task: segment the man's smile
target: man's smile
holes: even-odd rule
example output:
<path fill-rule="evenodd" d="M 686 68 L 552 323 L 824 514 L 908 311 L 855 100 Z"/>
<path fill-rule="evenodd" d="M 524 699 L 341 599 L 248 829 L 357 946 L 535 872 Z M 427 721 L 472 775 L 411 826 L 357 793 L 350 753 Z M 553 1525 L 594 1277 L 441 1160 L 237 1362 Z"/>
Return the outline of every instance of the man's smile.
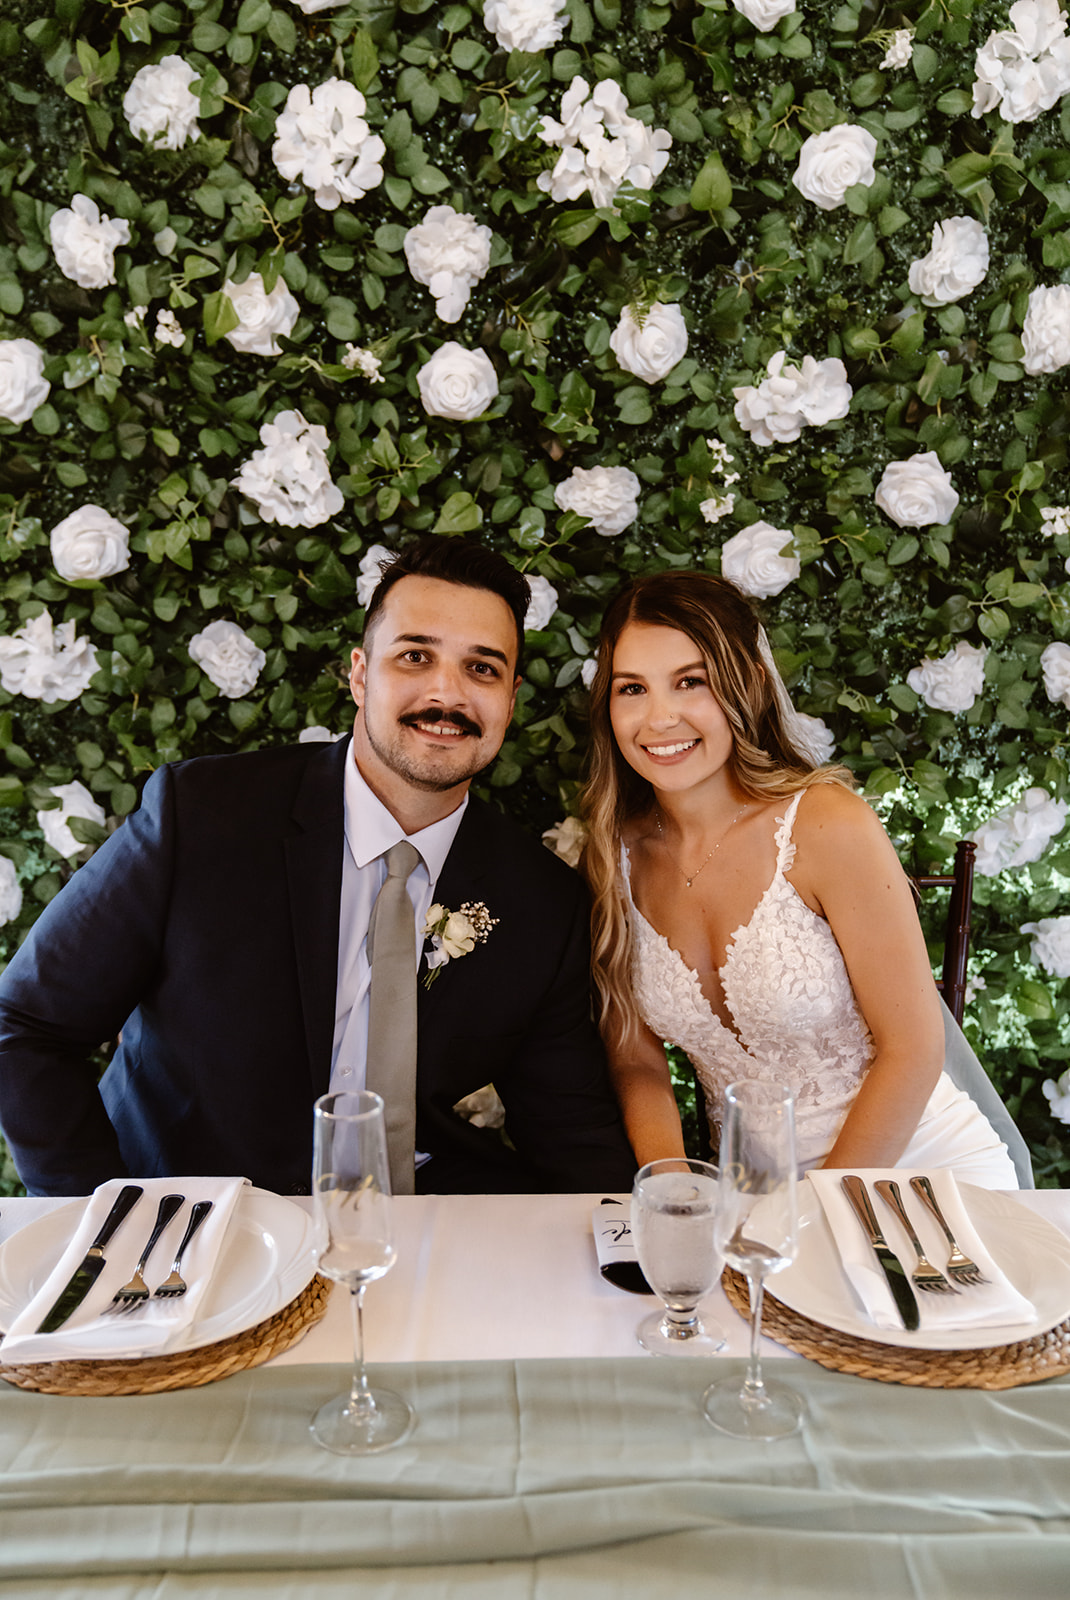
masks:
<path fill-rule="evenodd" d="M 424 712 L 404 715 L 399 720 L 403 726 L 411 727 L 426 736 L 447 741 L 469 737 L 480 738 L 483 730 L 473 721 L 460 712 L 444 712 L 431 709 Z"/>

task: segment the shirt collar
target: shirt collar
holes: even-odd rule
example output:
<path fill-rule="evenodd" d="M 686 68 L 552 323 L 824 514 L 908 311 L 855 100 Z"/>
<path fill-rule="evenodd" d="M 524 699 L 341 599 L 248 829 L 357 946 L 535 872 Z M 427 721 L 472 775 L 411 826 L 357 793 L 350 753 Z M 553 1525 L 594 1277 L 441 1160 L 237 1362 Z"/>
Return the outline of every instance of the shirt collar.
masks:
<path fill-rule="evenodd" d="M 401 840 L 407 838 L 420 853 L 432 885 L 437 881 L 456 836 L 468 802 L 467 793 L 459 806 L 446 817 L 410 835 L 406 834 L 398 821 L 372 791 L 360 773 L 350 741 L 346 754 L 344 800 L 346 839 L 357 867 L 365 867 Z"/>

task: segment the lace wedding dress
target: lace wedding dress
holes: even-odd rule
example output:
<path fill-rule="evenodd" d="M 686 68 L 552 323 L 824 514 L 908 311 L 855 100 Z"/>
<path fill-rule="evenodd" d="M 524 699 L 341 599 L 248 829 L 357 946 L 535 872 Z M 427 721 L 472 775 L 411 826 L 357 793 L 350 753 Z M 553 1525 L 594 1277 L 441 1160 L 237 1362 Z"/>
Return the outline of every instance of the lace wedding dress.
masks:
<path fill-rule="evenodd" d="M 790 835 L 802 793 L 795 795 L 778 821 L 775 875 L 747 923 L 733 932 L 719 976 L 733 1028 L 726 1026 L 711 1008 L 695 972 L 639 912 L 631 898 L 629 859 L 623 851 L 625 889 L 635 935 L 633 982 L 639 1011 L 650 1029 L 687 1053 L 701 1085 L 712 1123 L 728 1083 L 754 1077 L 784 1082 L 795 1091 L 797 1143 L 800 1170 L 820 1164 L 834 1142 L 874 1053 L 873 1041 L 857 1005 L 842 956 L 829 924 L 806 905 L 786 878 L 796 851 Z M 994 1188 L 1018 1188 L 1018 1181 L 1005 1147 L 973 1102 L 942 1074 L 899 1166 L 951 1166 L 965 1180 Z"/>

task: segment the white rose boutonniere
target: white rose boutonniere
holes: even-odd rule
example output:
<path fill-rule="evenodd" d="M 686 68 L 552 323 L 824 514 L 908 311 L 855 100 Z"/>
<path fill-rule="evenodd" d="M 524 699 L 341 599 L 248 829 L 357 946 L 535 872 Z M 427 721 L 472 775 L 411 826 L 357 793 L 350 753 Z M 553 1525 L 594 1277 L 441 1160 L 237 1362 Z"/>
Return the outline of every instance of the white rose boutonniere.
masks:
<path fill-rule="evenodd" d="M 199 138 L 198 115 L 201 103 L 190 87 L 199 75 L 197 69 L 178 55 L 167 55 L 159 63 L 143 66 L 135 75 L 123 99 L 123 109 L 130 127 L 135 136 L 163 149 L 178 150 L 190 139 Z"/>
<path fill-rule="evenodd" d="M 84 505 L 57 524 L 51 533 L 50 542 L 53 563 L 60 577 L 70 582 L 102 579 L 115 575 L 129 567 L 129 536 L 126 527 L 99 505 L 89 503 Z"/>
<path fill-rule="evenodd" d="M 0 419 L 19 425 L 29 420 L 35 410 L 49 397 L 50 385 L 43 377 L 44 353 L 33 341 L 24 338 L 0 339 Z"/>
<path fill-rule="evenodd" d="M 430 988 L 444 964 L 472 952 L 477 943 L 484 943 L 499 920 L 490 916 L 487 906 L 482 902 L 464 902 L 458 911 L 452 912 L 440 903 L 432 904 L 427 913 L 423 930 L 423 939 L 431 939 L 432 949 L 426 957 L 429 970 L 423 980 L 426 988 Z"/>
<path fill-rule="evenodd" d="M 797 169 L 791 181 L 805 198 L 824 210 L 833 210 L 844 203 L 847 189 L 858 184 L 872 186 L 876 176 L 874 162 L 877 146 L 875 137 L 860 125 L 841 124 L 809 137 L 802 146 Z"/>
<path fill-rule="evenodd" d="M 907 684 L 932 708 L 955 713 L 969 710 L 983 689 L 987 649 L 960 642 L 938 659 L 924 657 L 920 666 L 913 669 L 907 674 Z"/>
<path fill-rule="evenodd" d="M 278 336 L 289 337 L 298 319 L 300 307 L 281 276 L 270 293 L 266 291 L 260 272 L 253 272 L 240 285 L 229 279 L 224 283 L 223 291 L 229 299 L 239 319 L 239 326 L 225 335 L 226 339 L 238 352 L 259 355 L 280 355 L 281 349 L 277 342 Z"/>
<path fill-rule="evenodd" d="M 622 311 L 617 325 L 610 338 L 610 346 L 621 368 L 650 385 L 666 377 L 686 353 L 688 346 L 688 333 L 680 305 L 657 303 L 644 311 L 634 305 L 628 305 Z"/>
<path fill-rule="evenodd" d="M 761 599 L 774 597 L 801 574 L 801 561 L 793 554 L 785 555 L 781 552 L 792 547 L 793 535 L 792 530 L 776 528 L 763 520 L 750 525 L 728 540 L 722 548 L 722 575 L 746 594 Z"/>
<path fill-rule="evenodd" d="M 90 791 L 78 780 L 71 783 L 51 786 L 48 792 L 61 801 L 59 808 L 36 811 L 36 819 L 48 843 L 61 855 L 69 859 L 79 853 L 85 847 L 75 837 L 68 825 L 70 818 L 80 818 L 104 826 L 107 820 L 105 811 L 93 798 Z"/>
<path fill-rule="evenodd" d="M 446 341 L 417 372 L 417 382 L 424 409 L 429 415 L 457 421 L 470 421 L 484 413 L 499 393 L 496 371 L 485 350 L 469 350 L 455 341 Z"/>
<path fill-rule="evenodd" d="M 229 620 L 217 619 L 192 637 L 187 647 L 191 658 L 226 698 L 235 699 L 246 695 L 253 689 L 266 662 L 266 656 L 237 624 Z"/>
<path fill-rule="evenodd" d="M 904 460 L 890 463 L 885 469 L 874 495 L 876 503 L 894 523 L 902 527 L 920 527 L 948 523 L 960 500 L 948 472 L 942 467 L 936 454 L 930 451 L 916 454 Z"/>
<path fill-rule="evenodd" d="M 629 468 L 597 466 L 589 469 L 576 467 L 565 481 L 556 485 L 554 499 L 559 509 L 587 517 L 596 532 L 606 537 L 613 537 L 623 532 L 637 517 L 640 480 Z"/>
<path fill-rule="evenodd" d="M 55 211 L 49 222 L 50 239 L 57 263 L 65 276 L 82 287 L 92 289 L 108 287 L 116 281 L 114 255 L 117 246 L 130 241 L 130 226 L 127 221 L 102 215 L 96 202 L 83 194 L 75 194 L 70 207 Z"/>

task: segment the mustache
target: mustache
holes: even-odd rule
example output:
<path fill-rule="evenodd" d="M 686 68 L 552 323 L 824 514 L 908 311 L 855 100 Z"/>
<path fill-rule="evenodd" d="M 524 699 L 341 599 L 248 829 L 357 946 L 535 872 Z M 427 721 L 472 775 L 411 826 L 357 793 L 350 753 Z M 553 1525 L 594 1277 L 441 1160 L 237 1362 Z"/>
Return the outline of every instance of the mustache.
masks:
<path fill-rule="evenodd" d="M 482 737 L 482 728 L 472 720 L 459 711 L 450 711 L 437 708 L 430 708 L 426 710 L 404 715 L 398 719 L 403 725 L 414 726 L 420 723 L 434 725 L 443 724 L 456 727 L 462 732 L 478 738 Z"/>

